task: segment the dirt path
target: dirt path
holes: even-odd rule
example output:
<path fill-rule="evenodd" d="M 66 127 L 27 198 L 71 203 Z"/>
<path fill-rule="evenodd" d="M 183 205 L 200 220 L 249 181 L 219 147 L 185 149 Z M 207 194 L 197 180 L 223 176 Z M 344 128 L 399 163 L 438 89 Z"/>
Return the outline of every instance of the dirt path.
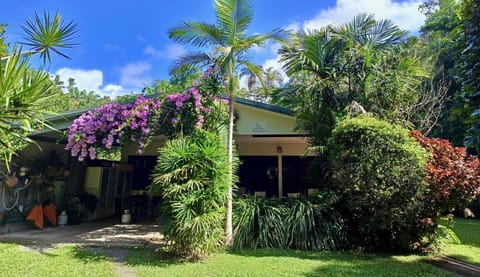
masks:
<path fill-rule="evenodd" d="M 443 269 L 444 270 L 454 273 L 460 276 L 480 276 L 480 267 L 470 264 L 458 260 L 443 256 L 432 259 L 431 263 L 436 266 Z"/>
<path fill-rule="evenodd" d="M 83 249 L 96 254 L 101 254 L 109 257 L 113 263 L 116 270 L 120 277 L 135 277 L 137 276 L 135 272 L 132 268 L 126 266 L 125 264 L 126 258 L 128 254 L 128 250 L 120 248 L 85 248 Z"/>

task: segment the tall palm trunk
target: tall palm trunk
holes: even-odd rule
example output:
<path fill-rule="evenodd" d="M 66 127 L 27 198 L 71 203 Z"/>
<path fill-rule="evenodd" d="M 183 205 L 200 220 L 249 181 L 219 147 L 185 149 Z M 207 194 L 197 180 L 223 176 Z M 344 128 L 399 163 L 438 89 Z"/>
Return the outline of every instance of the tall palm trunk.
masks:
<path fill-rule="evenodd" d="M 233 243 L 233 224 L 232 220 L 233 216 L 233 203 L 232 205 L 233 199 L 233 140 L 234 118 L 234 98 L 233 93 L 229 92 L 229 118 L 228 141 L 228 161 L 229 165 L 228 184 L 229 184 L 227 198 L 227 209 L 226 228 L 225 233 L 226 231 L 226 245 L 230 247 Z"/>
<path fill-rule="evenodd" d="M 229 120 L 228 143 L 228 160 L 229 166 L 228 183 L 227 204 L 227 208 L 226 229 L 225 231 L 226 235 L 225 242 L 227 246 L 233 245 L 233 193 L 233 142 L 234 120 L 234 97 L 235 93 L 234 76 L 234 70 L 235 66 L 232 60 L 229 65 L 228 90 L 229 102 L 228 106 L 229 110 Z"/>

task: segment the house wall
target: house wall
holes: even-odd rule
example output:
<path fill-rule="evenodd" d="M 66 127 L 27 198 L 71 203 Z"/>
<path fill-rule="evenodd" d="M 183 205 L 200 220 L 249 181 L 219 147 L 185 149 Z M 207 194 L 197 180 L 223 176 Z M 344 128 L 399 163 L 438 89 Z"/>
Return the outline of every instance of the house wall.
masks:
<path fill-rule="evenodd" d="M 158 149 L 164 145 L 166 141 L 166 138 L 162 136 L 158 136 L 160 137 L 154 137 L 150 143 L 143 149 L 142 154 L 142 155 L 149 156 L 157 156 L 158 154 Z M 121 162 L 123 163 L 127 163 L 128 161 L 128 156 L 133 155 L 141 155 L 139 154 L 138 153 L 138 145 L 133 143 L 125 144 L 122 148 L 122 155 Z"/>
<path fill-rule="evenodd" d="M 294 135 L 299 133 L 295 130 L 296 126 L 296 122 L 294 117 L 287 115 L 276 113 L 270 111 L 249 106 L 242 105 L 238 104 L 236 108 L 239 118 L 236 127 L 236 133 L 239 135 Z"/>

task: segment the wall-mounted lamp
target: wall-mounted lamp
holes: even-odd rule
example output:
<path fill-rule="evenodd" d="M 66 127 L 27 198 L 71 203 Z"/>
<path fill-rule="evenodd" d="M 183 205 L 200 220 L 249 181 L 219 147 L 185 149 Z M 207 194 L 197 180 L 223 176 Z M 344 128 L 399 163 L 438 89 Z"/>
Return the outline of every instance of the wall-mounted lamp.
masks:
<path fill-rule="evenodd" d="M 278 146 L 277 149 L 277 153 L 280 154 L 283 152 L 283 148 L 280 146 Z"/>

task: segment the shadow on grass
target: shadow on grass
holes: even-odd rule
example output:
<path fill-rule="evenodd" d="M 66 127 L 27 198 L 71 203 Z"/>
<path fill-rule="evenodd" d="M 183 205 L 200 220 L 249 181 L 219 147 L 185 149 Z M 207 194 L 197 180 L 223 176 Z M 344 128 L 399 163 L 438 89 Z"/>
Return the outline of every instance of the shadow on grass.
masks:
<path fill-rule="evenodd" d="M 402 276 L 450 276 L 450 274 L 427 263 L 429 257 L 392 253 L 371 253 L 349 252 L 307 252 L 291 250 L 271 249 L 257 249 L 255 250 L 234 250 L 227 252 L 237 256 L 265 258 L 263 257 L 297 259 L 313 261 L 315 266 L 306 273 L 301 276 Z"/>
<path fill-rule="evenodd" d="M 196 273 L 199 268 L 203 268 L 201 274 L 222 272 L 226 275 L 247 274 L 252 270 L 252 274 L 267 276 L 278 273 L 283 276 L 290 274 L 294 276 L 422 276 L 451 276 L 447 273 L 425 262 L 429 258 L 410 255 L 403 255 L 395 253 L 376 253 L 344 252 L 311 252 L 277 249 L 247 249 L 243 250 L 228 250 L 198 263 L 197 267 L 188 273 Z M 143 267 L 155 273 L 155 269 L 171 271 L 172 276 L 184 269 L 183 265 L 191 269 L 192 262 L 170 252 L 166 252 L 162 248 L 142 247 L 130 247 L 126 248 L 110 247 L 76 246 L 68 253 L 85 264 L 92 264 L 108 261 L 118 262 L 132 268 Z M 293 267 L 294 271 L 288 271 Z"/>
<path fill-rule="evenodd" d="M 75 246 L 73 249 L 73 258 L 80 260 L 84 263 L 95 263 L 107 261 L 110 261 L 111 259 L 110 257 L 104 254 L 98 253 L 94 251 L 90 248 L 86 248 L 82 246 Z"/>

